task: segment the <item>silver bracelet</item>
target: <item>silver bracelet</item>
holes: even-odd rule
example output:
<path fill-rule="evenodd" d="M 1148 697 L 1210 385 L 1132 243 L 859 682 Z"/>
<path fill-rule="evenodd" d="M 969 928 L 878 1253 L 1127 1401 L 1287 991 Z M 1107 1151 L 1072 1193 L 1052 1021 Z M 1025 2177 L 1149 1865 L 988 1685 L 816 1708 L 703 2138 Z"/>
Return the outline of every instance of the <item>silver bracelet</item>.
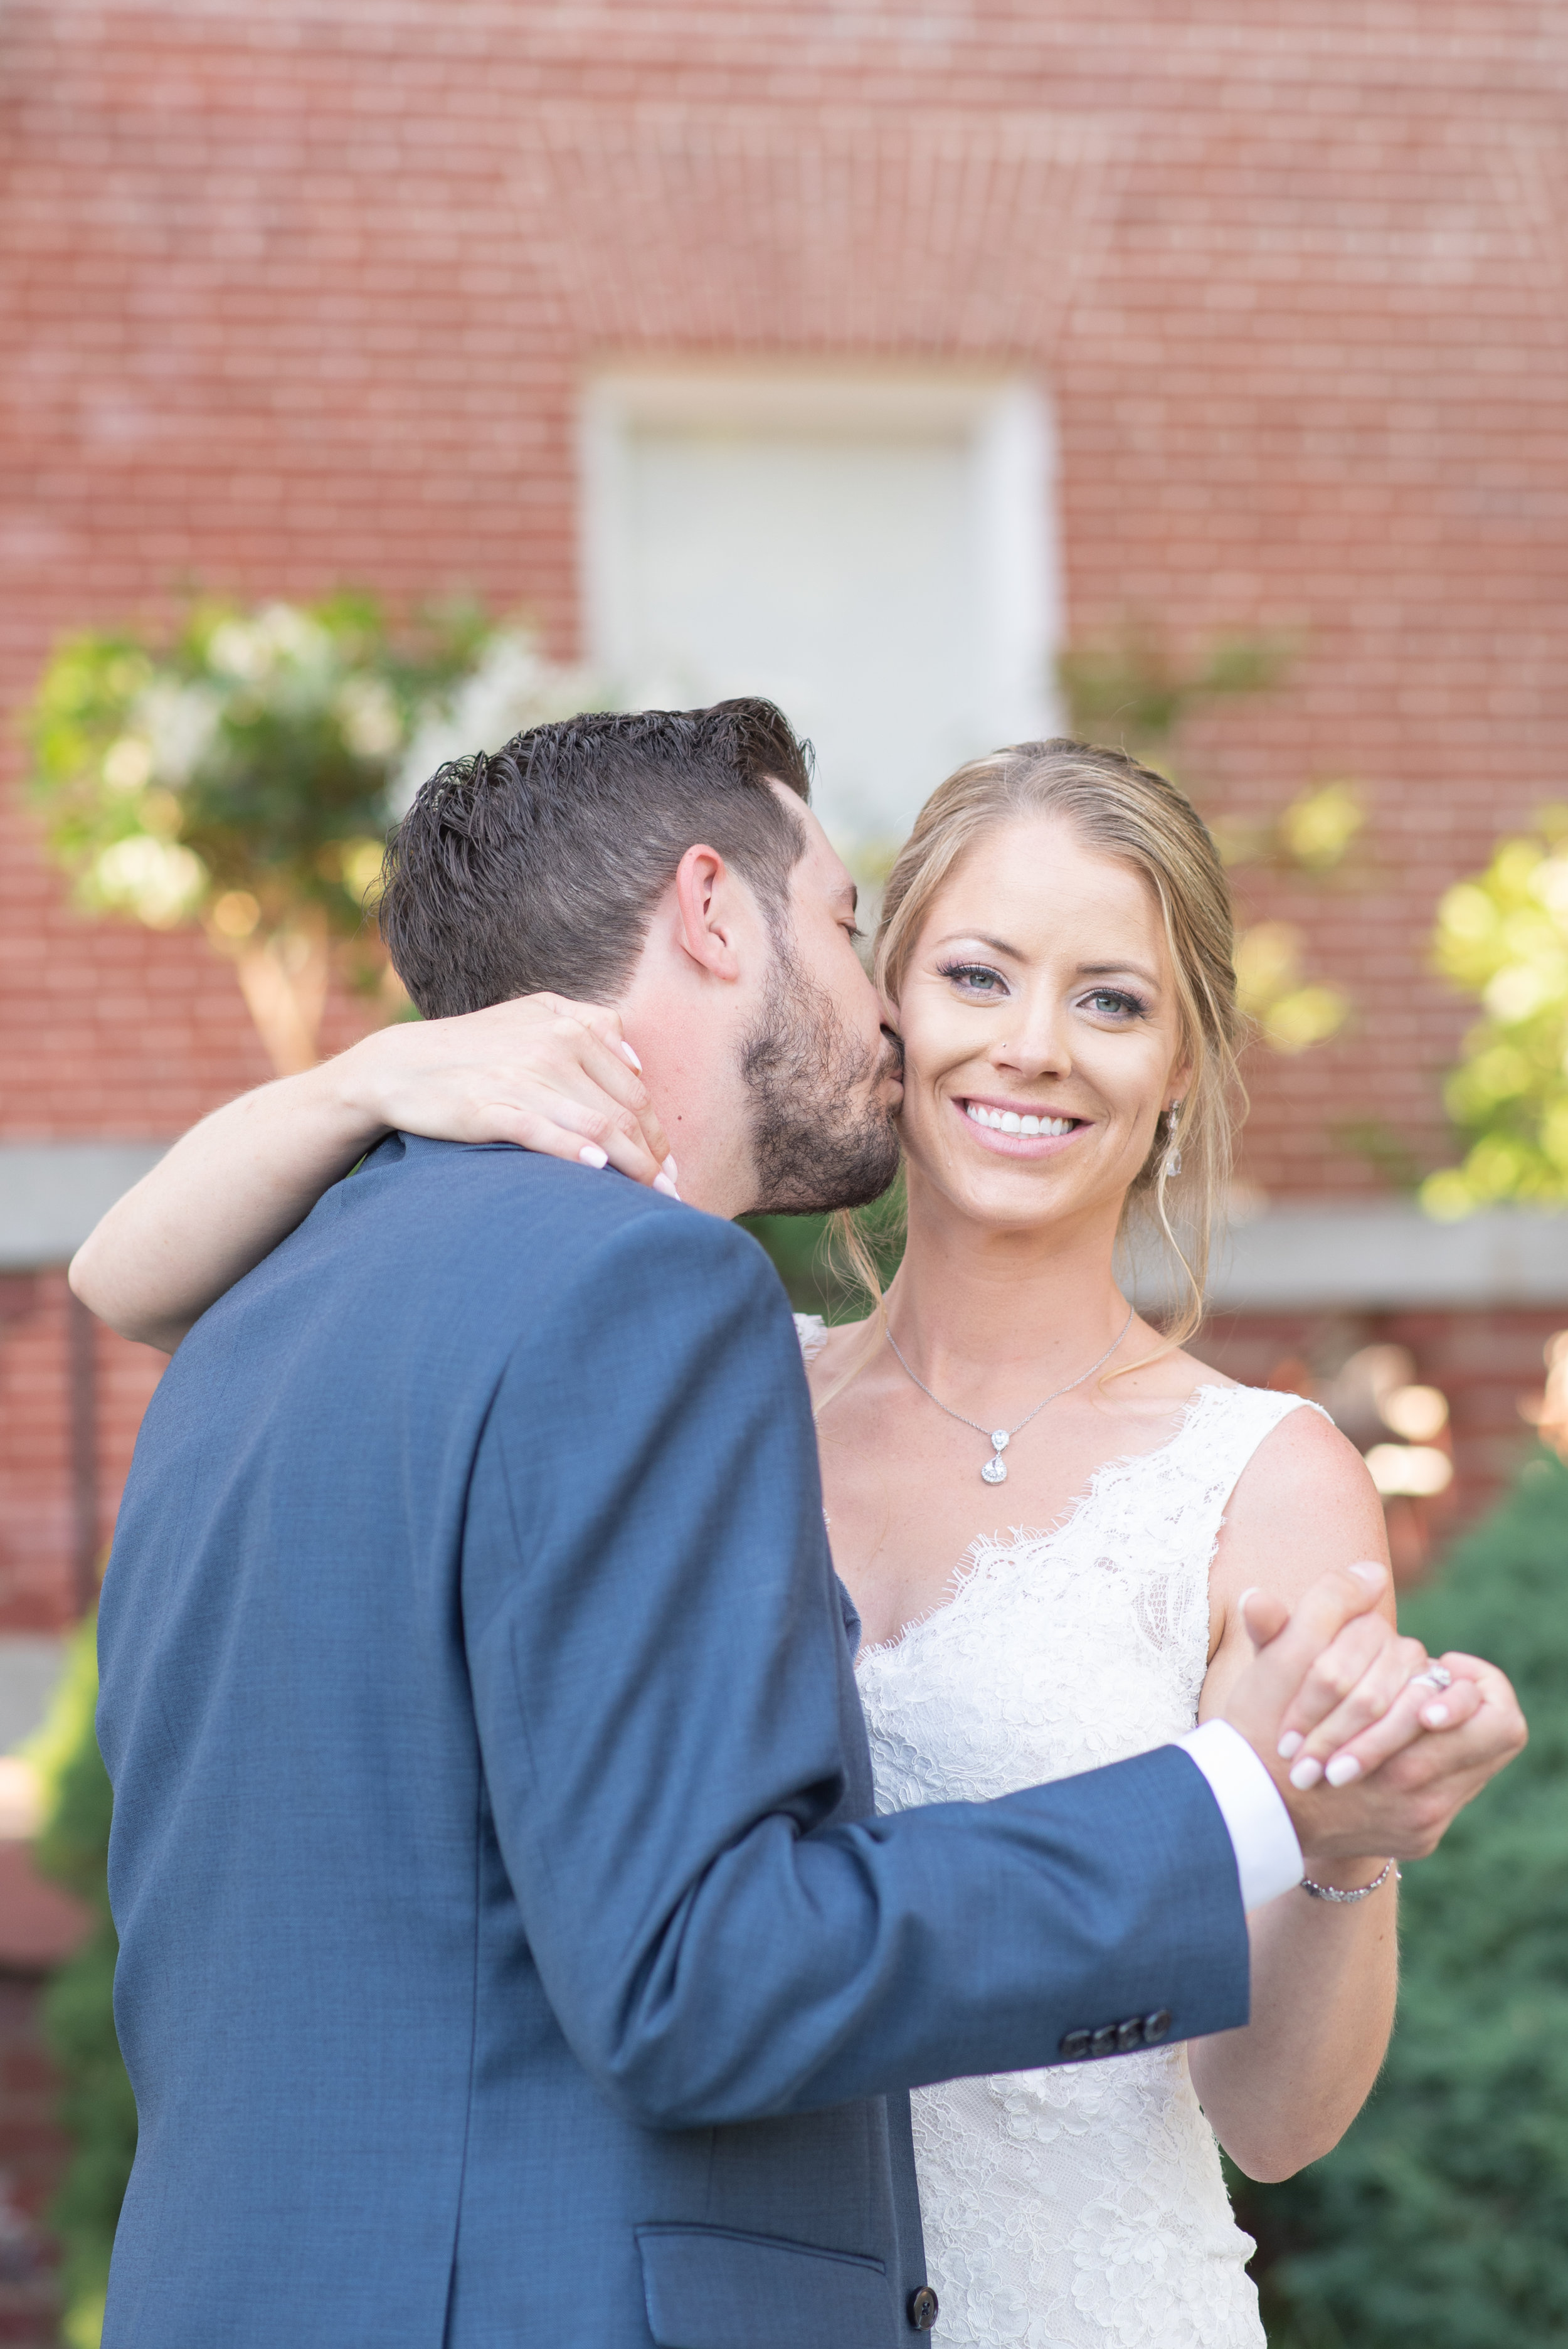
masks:
<path fill-rule="evenodd" d="M 1340 1904 L 1359 1902 L 1379 1889 L 1392 1875 L 1397 1882 L 1401 1880 L 1401 1874 L 1394 1858 L 1389 1858 L 1377 1877 L 1365 1886 L 1347 1889 L 1323 1886 L 1304 1876 L 1299 1888 L 1316 1899 Z"/>

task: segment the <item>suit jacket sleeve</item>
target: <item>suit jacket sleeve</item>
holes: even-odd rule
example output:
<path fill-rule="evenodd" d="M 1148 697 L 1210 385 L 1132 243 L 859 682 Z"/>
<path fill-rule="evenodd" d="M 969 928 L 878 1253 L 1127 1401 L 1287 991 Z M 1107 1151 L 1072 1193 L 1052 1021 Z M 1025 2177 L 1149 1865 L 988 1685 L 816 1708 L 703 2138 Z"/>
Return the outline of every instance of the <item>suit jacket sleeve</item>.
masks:
<path fill-rule="evenodd" d="M 535 1961 L 568 2042 L 589 2072 L 630 2115 L 653 2125 L 696 2127 L 818 2107 L 930 2080 L 1051 2064 L 1065 2033 L 1166 2007 L 1183 2037 L 1246 2021 L 1247 1942 L 1231 1842 L 1202 1775 L 1174 1748 L 999 1800 L 864 1817 L 865 1738 L 822 1521 L 813 1425 L 788 1306 L 760 1249 L 717 1220 L 658 1203 L 591 1250 L 516 1349 L 497 1391 L 475 1458 L 463 1543 L 463 1617 L 484 1767 L 500 1845 Z"/>

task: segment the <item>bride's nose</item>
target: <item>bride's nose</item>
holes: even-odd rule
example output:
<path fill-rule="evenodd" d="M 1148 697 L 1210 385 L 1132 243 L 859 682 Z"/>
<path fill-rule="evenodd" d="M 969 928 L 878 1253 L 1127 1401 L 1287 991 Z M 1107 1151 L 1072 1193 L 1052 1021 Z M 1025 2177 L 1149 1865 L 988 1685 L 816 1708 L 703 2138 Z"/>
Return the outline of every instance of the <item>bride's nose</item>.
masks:
<path fill-rule="evenodd" d="M 1057 1005 L 1045 1002 L 1021 1006 L 1018 1024 L 1012 1032 L 993 1041 L 987 1055 L 993 1066 L 1034 1082 L 1043 1077 L 1064 1077 L 1070 1074 L 1073 1064 L 1063 1015 Z"/>

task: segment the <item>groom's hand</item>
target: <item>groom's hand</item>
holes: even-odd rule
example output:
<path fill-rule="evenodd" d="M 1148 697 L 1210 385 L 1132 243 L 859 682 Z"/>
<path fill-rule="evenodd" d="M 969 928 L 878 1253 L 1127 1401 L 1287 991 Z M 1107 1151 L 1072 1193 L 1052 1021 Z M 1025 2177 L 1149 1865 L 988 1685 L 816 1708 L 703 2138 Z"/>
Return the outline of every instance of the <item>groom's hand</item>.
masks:
<path fill-rule="evenodd" d="M 1275 1779 L 1308 1858 L 1420 1857 L 1433 1850 L 1459 1810 L 1524 1745 L 1527 1729 L 1507 1678 L 1484 1661 L 1456 1654 L 1440 1659 L 1450 1679 L 1446 1688 L 1422 1679 L 1429 1662 L 1420 1642 L 1402 1638 L 1376 1609 L 1388 1588 L 1384 1568 L 1367 1563 L 1324 1574 L 1288 1615 L 1283 1602 L 1254 1591 L 1243 1604 L 1255 1659 L 1233 1686 L 1223 1714 L 1253 1745 Z"/>

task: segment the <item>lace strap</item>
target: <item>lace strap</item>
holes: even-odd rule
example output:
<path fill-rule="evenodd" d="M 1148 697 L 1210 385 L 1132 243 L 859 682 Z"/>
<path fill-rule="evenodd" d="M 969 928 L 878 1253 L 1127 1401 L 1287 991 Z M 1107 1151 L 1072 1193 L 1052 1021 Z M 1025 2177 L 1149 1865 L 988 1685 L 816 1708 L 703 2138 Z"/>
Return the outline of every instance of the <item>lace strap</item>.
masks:
<path fill-rule="evenodd" d="M 1327 1418 L 1317 1404 L 1295 1392 L 1246 1387 L 1225 1388 L 1203 1387 L 1194 1398 L 1184 1428 L 1171 1449 L 1172 1466 L 1179 1459 L 1187 1488 L 1189 1524 L 1205 1556 L 1211 1557 L 1236 1485 L 1264 1439 L 1287 1417 L 1299 1409 L 1315 1410 Z"/>

